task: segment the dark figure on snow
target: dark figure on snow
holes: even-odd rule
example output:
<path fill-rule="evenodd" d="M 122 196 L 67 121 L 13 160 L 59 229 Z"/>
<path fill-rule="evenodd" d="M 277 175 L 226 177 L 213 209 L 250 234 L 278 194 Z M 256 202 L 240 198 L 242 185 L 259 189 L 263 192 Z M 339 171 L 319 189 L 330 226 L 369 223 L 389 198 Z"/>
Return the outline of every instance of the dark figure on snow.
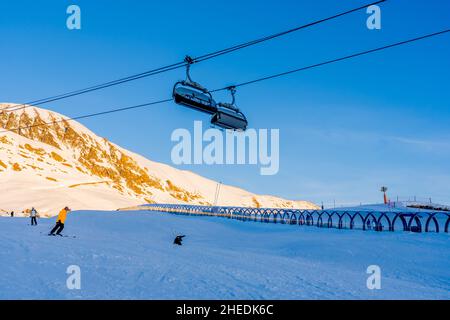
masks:
<path fill-rule="evenodd" d="M 183 238 L 186 236 L 184 235 L 178 235 L 174 240 L 173 244 L 175 244 L 181 246 L 182 244 Z"/>
<path fill-rule="evenodd" d="M 55 235 L 55 231 L 56 233 L 56 235 L 61 235 L 61 233 L 64 228 L 64 224 L 67 217 L 67 214 L 72 210 L 67 207 L 65 207 L 65 208 L 61 210 L 58 216 L 56 224 L 49 234 L 50 235 Z"/>
<path fill-rule="evenodd" d="M 14 211 L 11 211 L 10 215 L 12 216 L 10 217 L 14 217 Z"/>
<path fill-rule="evenodd" d="M 35 208 L 33 206 L 30 213 L 31 220 L 31 224 L 32 226 L 35 225 L 37 226 L 37 212 Z"/>

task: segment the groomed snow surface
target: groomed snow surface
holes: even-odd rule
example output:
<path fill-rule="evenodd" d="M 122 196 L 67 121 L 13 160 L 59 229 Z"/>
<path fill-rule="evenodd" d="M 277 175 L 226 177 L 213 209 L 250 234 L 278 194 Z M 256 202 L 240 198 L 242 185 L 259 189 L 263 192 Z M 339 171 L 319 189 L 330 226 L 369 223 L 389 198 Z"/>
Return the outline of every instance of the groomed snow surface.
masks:
<path fill-rule="evenodd" d="M 31 227 L 27 218 L 0 218 L 0 299 L 450 299 L 450 239 L 448 234 L 415 234 L 399 232 L 370 232 L 245 222 L 213 217 L 193 217 L 147 212 L 73 212 L 68 217 L 64 233 L 77 238 L 46 237 L 55 219 L 40 219 L 38 227 Z M 381 290 L 369 290 L 366 285 L 368 275 L 365 271 L 370 264 L 382 267 Z M 68 290 L 66 269 L 71 265 L 78 265 L 81 269 L 81 290 Z M 171 243 L 176 234 L 187 234 L 182 247 L 175 246 Z"/>

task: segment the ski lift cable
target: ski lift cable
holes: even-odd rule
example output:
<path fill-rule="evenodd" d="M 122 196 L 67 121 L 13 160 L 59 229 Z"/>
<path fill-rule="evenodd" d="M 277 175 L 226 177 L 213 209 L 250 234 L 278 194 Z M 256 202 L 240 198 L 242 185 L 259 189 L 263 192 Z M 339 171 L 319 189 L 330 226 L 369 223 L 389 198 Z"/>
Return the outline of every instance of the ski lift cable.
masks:
<path fill-rule="evenodd" d="M 440 31 L 418 37 L 369 50 L 364 51 L 343 57 L 308 66 L 288 71 L 241 83 L 231 87 L 241 87 L 271 79 L 280 77 L 306 70 L 346 60 L 391 48 L 415 42 L 450 32 L 450 29 Z M 13 129 L 7 129 L 0 132 L 1 133 L 21 130 L 44 125 L 50 125 L 55 123 L 83 119 L 119 112 L 127 111 L 133 109 L 141 108 L 149 106 L 161 104 L 173 101 L 173 98 L 166 99 L 133 106 L 108 110 L 101 112 L 83 115 L 71 118 L 68 118 L 47 123 L 41 123 L 20 127 Z M 225 90 L 229 90 L 230 86 L 225 87 L 209 91 L 211 93 Z"/>
<path fill-rule="evenodd" d="M 20 104 L 14 106 L 14 109 L 4 110 L 1 112 L 12 112 L 33 106 L 37 106 L 95 91 L 122 84 L 128 82 L 152 76 L 184 67 L 188 64 L 184 61 L 183 61 L 126 77 L 96 85 L 73 91 L 57 95 Z M 389 0 L 380 0 L 347 11 L 300 26 L 281 32 L 250 41 L 227 48 L 193 58 L 193 63 L 198 63 L 218 57 L 239 50 L 264 42 L 287 35 L 288 34 L 338 18 L 366 8 L 375 5 L 388 1 Z"/>
<path fill-rule="evenodd" d="M 209 59 L 217 57 L 221 55 L 225 54 L 264 42 L 287 35 L 306 28 L 335 19 L 369 7 L 375 5 L 388 1 L 389 0 L 381 0 L 362 6 L 322 19 L 300 26 L 281 32 L 264 37 L 251 41 L 228 48 L 221 50 L 195 58 L 193 62 L 200 62 Z"/>
<path fill-rule="evenodd" d="M 395 47 L 407 44 L 428 38 L 444 34 L 450 32 L 450 29 L 446 29 L 441 31 L 407 40 L 377 48 L 364 51 L 357 53 L 334 59 L 315 64 L 300 68 L 268 76 L 237 84 L 209 91 L 211 93 L 227 90 L 234 87 L 235 88 L 241 87 L 260 82 L 284 76 L 314 68 L 346 60 L 365 55 L 376 52 Z"/>
<path fill-rule="evenodd" d="M 168 68 L 162 68 L 156 69 L 151 73 L 147 73 L 138 77 L 135 77 L 131 79 L 124 80 L 120 80 L 120 82 L 113 82 L 92 87 L 76 91 L 70 93 L 52 97 L 51 98 L 34 101 L 21 104 L 14 106 L 14 109 L 5 110 L 3 111 L 12 112 L 24 109 L 35 106 L 37 106 L 64 99 L 102 89 L 117 85 L 124 83 L 142 78 L 151 76 L 159 74 L 180 68 L 185 67 L 184 63 L 180 65 L 175 65 L 175 64 Z"/>
<path fill-rule="evenodd" d="M 135 105 L 131 106 L 108 110 L 100 112 L 82 115 L 48 122 L 34 124 L 13 129 L 9 129 L 0 131 L 0 133 L 3 133 L 23 130 L 26 129 L 30 129 L 35 127 L 52 125 L 54 124 L 68 122 L 88 118 L 95 117 L 108 114 L 120 112 L 151 106 L 171 102 L 172 98 L 167 99 L 156 101 Z"/>

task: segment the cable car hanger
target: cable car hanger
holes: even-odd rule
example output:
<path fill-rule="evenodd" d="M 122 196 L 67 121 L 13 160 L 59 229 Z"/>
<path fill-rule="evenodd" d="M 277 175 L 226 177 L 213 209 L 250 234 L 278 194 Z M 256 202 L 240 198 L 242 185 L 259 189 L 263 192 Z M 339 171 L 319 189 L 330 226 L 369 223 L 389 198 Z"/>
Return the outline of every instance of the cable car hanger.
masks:
<path fill-rule="evenodd" d="M 190 66 L 196 62 L 193 58 L 187 55 L 184 60 L 184 61 L 186 64 L 186 79 L 183 84 L 186 85 L 190 86 L 199 90 L 205 93 L 208 93 L 208 90 L 197 82 L 193 81 L 190 75 Z"/>
<path fill-rule="evenodd" d="M 239 110 L 235 104 L 236 99 L 235 98 L 236 91 L 236 86 L 230 86 L 225 88 L 225 90 L 227 90 L 231 93 L 232 99 L 231 103 L 218 103 L 218 106 L 231 109 L 235 111 L 239 112 Z"/>
<path fill-rule="evenodd" d="M 219 127 L 223 129 L 227 129 L 237 131 L 246 131 L 248 124 L 248 122 L 245 116 L 239 109 L 235 103 L 236 86 L 230 86 L 226 88 L 230 93 L 232 97 L 231 103 L 217 103 L 217 113 L 212 116 L 211 120 L 211 124 Z"/>

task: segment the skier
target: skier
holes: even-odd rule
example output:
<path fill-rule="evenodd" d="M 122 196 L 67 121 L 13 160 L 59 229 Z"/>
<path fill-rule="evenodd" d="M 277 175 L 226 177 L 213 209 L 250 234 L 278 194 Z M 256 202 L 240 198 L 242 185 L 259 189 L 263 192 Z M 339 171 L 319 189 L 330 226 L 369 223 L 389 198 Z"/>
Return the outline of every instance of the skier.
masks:
<path fill-rule="evenodd" d="M 30 213 L 31 220 L 31 224 L 32 226 L 35 225 L 37 226 L 37 212 L 35 208 L 33 206 Z"/>
<path fill-rule="evenodd" d="M 10 215 L 12 216 L 10 217 L 14 217 L 14 211 L 11 211 Z"/>
<path fill-rule="evenodd" d="M 175 244 L 181 246 L 182 244 L 183 238 L 186 236 L 184 235 L 178 235 L 174 240 L 173 244 Z"/>
<path fill-rule="evenodd" d="M 61 210 L 58 216 L 56 224 L 49 234 L 54 236 L 56 231 L 56 235 L 62 235 L 60 234 L 64 228 L 64 225 L 67 215 L 71 210 L 66 206 L 65 208 Z"/>

